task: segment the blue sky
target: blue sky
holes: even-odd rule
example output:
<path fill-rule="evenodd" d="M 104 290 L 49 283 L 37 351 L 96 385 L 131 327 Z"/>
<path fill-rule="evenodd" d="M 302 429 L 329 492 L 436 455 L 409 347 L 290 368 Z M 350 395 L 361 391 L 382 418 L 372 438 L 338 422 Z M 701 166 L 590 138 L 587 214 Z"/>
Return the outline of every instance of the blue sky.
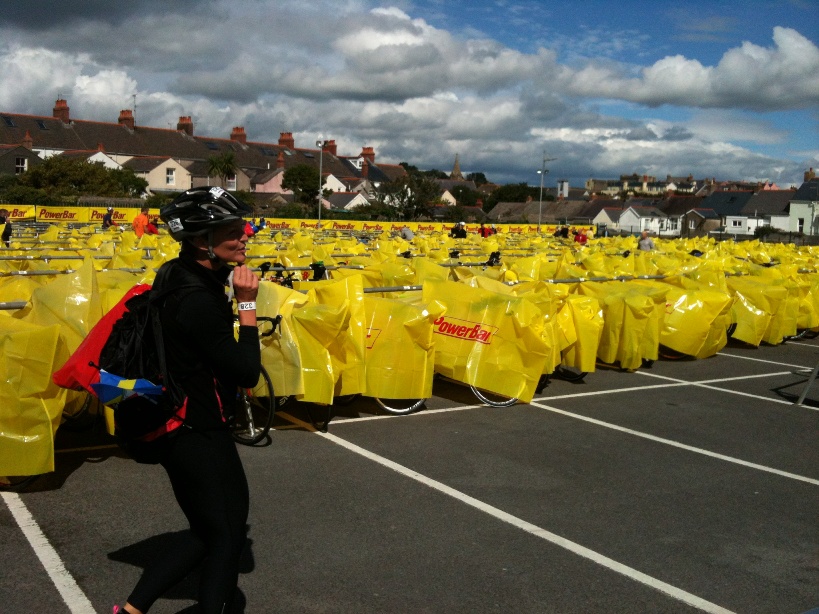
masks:
<path fill-rule="evenodd" d="M 136 94 L 138 124 L 173 128 L 180 115 L 193 115 L 196 134 L 227 138 L 233 126 L 244 126 L 251 141 L 276 142 L 281 131 L 294 132 L 297 146 L 310 147 L 319 138 L 337 140 L 339 153 L 356 156 L 364 145 L 376 148 L 377 162 L 408 162 L 420 167 L 450 170 L 457 153 L 463 170 L 484 172 L 491 181 L 536 183 L 544 151 L 551 158 L 549 182 L 565 177 L 575 187 L 590 177 L 611 178 L 630 173 L 774 181 L 781 185 L 799 184 L 806 168 L 819 166 L 819 11 L 814 0 L 675 2 L 580 2 L 399 0 L 393 2 L 302 0 L 134 0 L 125 4 L 94 0 L 44 0 L 7 6 L 0 28 L 0 111 L 49 115 L 57 94 L 68 99 L 74 117 L 115 122 L 120 109 L 132 107 Z"/>

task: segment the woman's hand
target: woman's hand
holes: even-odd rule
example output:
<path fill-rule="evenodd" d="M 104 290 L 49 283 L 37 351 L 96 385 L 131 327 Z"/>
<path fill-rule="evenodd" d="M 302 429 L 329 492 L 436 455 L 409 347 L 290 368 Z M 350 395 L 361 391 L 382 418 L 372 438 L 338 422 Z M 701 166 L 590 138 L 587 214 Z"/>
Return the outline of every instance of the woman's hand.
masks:
<path fill-rule="evenodd" d="M 259 285 L 259 277 L 245 265 L 236 265 L 233 270 L 233 288 L 235 297 L 238 302 L 246 302 L 255 301 L 257 297 Z"/>
<path fill-rule="evenodd" d="M 238 303 L 255 302 L 258 294 L 259 282 L 259 278 L 246 265 L 236 265 L 233 270 L 233 285 L 234 295 Z M 239 325 L 243 325 L 256 326 L 256 309 L 251 310 L 238 310 Z"/>

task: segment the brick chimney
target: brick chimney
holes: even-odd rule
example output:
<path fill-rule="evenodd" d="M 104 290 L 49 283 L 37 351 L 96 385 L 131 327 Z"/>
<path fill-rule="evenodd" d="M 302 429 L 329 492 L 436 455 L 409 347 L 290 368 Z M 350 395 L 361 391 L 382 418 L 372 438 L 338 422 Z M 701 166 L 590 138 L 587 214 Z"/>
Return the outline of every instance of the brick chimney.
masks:
<path fill-rule="evenodd" d="M 230 140 L 243 144 L 247 144 L 247 138 L 244 127 L 238 126 L 233 127 L 230 137 Z"/>
<path fill-rule="evenodd" d="M 193 135 L 194 128 L 191 116 L 180 116 L 177 125 L 177 130 L 185 133 L 190 136 L 194 136 Z"/>
<path fill-rule="evenodd" d="M 804 181 L 807 182 L 815 178 L 816 176 L 814 169 L 811 167 L 809 170 L 804 173 Z"/>
<path fill-rule="evenodd" d="M 118 119 L 118 123 L 124 126 L 130 130 L 134 130 L 135 122 L 132 109 L 125 109 L 120 111 L 120 114 Z"/>
<path fill-rule="evenodd" d="M 102 142 L 99 142 L 97 145 L 97 151 L 102 152 L 104 152 L 105 151 L 104 146 Z"/>
<path fill-rule="evenodd" d="M 373 147 L 363 147 L 360 155 L 365 159 L 371 164 L 375 164 L 375 153 Z"/>
<path fill-rule="evenodd" d="M 369 163 L 368 158 L 365 157 L 362 162 L 361 173 L 361 174 L 364 179 L 368 179 L 369 169 Z"/>
<path fill-rule="evenodd" d="M 284 169 L 285 167 L 285 156 L 283 150 L 280 150 L 277 157 L 276 168 L 279 169 Z"/>
<path fill-rule="evenodd" d="M 324 142 L 323 149 L 324 152 L 337 156 L 337 146 L 335 140 L 328 140 Z"/>
<path fill-rule="evenodd" d="M 27 129 L 24 138 L 21 145 L 27 149 L 32 150 L 33 148 L 33 140 L 28 130 Z"/>
<path fill-rule="evenodd" d="M 295 149 L 295 143 L 292 132 L 282 132 L 279 139 L 278 144 L 279 146 L 288 148 L 289 149 Z"/>
<path fill-rule="evenodd" d="M 55 105 L 53 109 L 53 117 L 59 119 L 66 124 L 70 123 L 69 107 L 66 100 L 62 99 L 57 99 Z"/>

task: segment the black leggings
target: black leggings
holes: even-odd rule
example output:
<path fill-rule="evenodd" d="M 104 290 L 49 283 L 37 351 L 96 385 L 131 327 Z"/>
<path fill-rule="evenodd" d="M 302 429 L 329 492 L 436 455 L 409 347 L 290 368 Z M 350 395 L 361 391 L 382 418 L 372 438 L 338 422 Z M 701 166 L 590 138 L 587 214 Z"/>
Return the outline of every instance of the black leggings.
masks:
<path fill-rule="evenodd" d="M 226 430 L 199 432 L 185 429 L 170 440 L 162 464 L 168 474 L 176 499 L 190 524 L 191 531 L 184 542 L 165 552 L 146 569 L 128 600 L 130 604 L 146 613 L 155 601 L 184 578 L 201 563 L 201 573 L 199 589 L 199 605 L 203 614 L 222 614 L 228 612 L 237 586 L 240 556 L 245 545 L 249 500 L 248 487 L 242 464 L 230 432 Z"/>

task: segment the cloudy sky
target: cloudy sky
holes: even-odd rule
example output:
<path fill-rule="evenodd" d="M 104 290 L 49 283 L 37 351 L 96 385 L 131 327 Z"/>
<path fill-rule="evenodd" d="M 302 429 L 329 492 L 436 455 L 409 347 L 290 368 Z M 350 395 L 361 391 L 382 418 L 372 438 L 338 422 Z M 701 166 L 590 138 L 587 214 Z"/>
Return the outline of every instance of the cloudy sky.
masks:
<path fill-rule="evenodd" d="M 819 167 L 819 12 L 815 0 L 700 0 L 695 2 L 578 0 L 570 3 L 545 0 L 311 0 L 129 0 L 40 0 L 8 3 L 0 20 L 0 111 L 50 116 L 57 95 L 67 98 L 73 118 L 116 122 L 120 109 L 136 107 L 137 124 L 174 128 L 180 115 L 192 115 L 197 135 L 227 138 L 233 126 L 244 126 L 250 141 L 277 142 L 280 131 L 294 132 L 297 147 L 314 147 L 317 138 L 337 140 L 339 154 L 356 155 L 364 145 L 375 147 L 378 161 L 451 171 L 456 152 L 464 172 L 481 171 L 492 181 L 538 183 L 543 157 L 549 158 L 546 186 L 566 178 L 576 187 L 590 177 L 612 178 L 631 173 L 774 181 L 782 185 L 799 184 L 807 167 Z"/>

